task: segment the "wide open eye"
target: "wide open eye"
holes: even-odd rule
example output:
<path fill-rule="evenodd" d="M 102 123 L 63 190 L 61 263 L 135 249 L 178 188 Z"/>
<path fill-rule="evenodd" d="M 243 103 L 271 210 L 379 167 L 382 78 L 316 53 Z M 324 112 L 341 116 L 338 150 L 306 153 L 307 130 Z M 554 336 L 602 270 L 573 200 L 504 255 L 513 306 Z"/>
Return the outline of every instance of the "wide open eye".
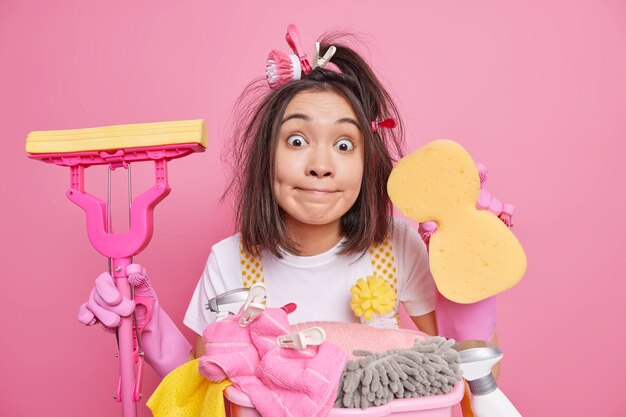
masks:
<path fill-rule="evenodd" d="M 306 145 L 306 142 L 304 138 L 300 135 L 292 135 L 287 139 L 287 143 L 292 146 L 297 147 L 301 147 Z"/>
<path fill-rule="evenodd" d="M 335 144 L 335 148 L 336 148 L 341 151 L 351 151 L 354 147 L 354 146 L 353 142 L 348 139 L 341 139 Z"/>

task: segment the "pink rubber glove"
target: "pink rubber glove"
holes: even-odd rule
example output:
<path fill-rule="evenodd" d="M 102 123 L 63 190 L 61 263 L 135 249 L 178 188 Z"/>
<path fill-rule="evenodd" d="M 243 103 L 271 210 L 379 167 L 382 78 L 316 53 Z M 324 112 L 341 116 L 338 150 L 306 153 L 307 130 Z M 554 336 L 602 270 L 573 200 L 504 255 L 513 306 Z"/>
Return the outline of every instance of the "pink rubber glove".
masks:
<path fill-rule="evenodd" d="M 470 304 L 462 304 L 453 302 L 437 292 L 436 307 L 436 317 L 439 334 L 447 338 L 452 338 L 458 341 L 467 340 L 481 340 L 490 341 L 493 337 L 496 327 L 496 298 L 493 296 L 481 301 Z M 486 166 L 480 163 L 476 165 L 479 172 L 481 187 L 476 207 L 482 210 L 488 210 L 502 220 L 508 227 L 512 227 L 511 219 L 514 211 L 514 205 L 503 203 L 487 191 L 482 188 L 487 179 L 488 172 Z M 437 231 L 437 224 L 433 222 L 426 222 L 419 225 L 419 233 L 428 247 L 431 236 Z"/>
<path fill-rule="evenodd" d="M 436 318 L 439 335 L 451 339 L 458 341 L 469 340 L 478 340 L 489 341 L 493 338 L 496 328 L 496 295 L 471 304 L 461 304 L 449 300 L 439 293 L 437 293 L 436 304 Z"/>
<path fill-rule="evenodd" d="M 478 163 L 477 166 L 479 173 L 481 187 L 476 207 L 483 210 L 488 210 L 501 219 L 509 228 L 513 226 L 512 218 L 515 208 L 512 204 L 503 203 L 497 198 L 493 196 L 486 190 L 482 187 L 487 182 L 488 172 L 487 168 L 484 164 Z"/>
<path fill-rule="evenodd" d="M 78 320 L 82 323 L 90 326 L 100 322 L 106 330 L 111 331 L 120 324 L 120 318 L 129 316 L 134 311 L 135 305 L 133 301 L 123 298 L 115 286 L 113 279 L 109 273 L 105 272 L 96 277 L 94 288 L 91 291 L 87 302 L 80 306 L 78 316 Z"/>
<path fill-rule="evenodd" d="M 135 300 L 124 299 L 116 288 L 112 277 L 107 273 L 103 273 L 96 279 L 95 286 L 91 293 L 87 302 L 80 306 L 78 314 L 78 320 L 85 325 L 92 325 L 99 322 L 106 328 L 111 331 L 119 325 L 121 317 L 128 317 L 135 309 L 135 301 L 137 305 L 137 325 L 140 331 L 142 348 L 146 362 L 162 377 L 187 361 L 192 347 L 163 309 L 161 309 L 156 294 L 149 281 L 145 269 L 137 264 L 129 264 L 126 270 L 129 282 L 134 288 Z"/>
<path fill-rule="evenodd" d="M 436 306 L 436 320 L 439 335 L 451 339 L 458 341 L 467 340 L 479 340 L 490 341 L 493 337 L 496 327 L 496 298 L 493 296 L 481 301 L 469 304 L 460 304 L 447 299 L 437 291 Z M 427 222 L 419 225 L 419 232 L 422 238 L 428 247 L 431 236 L 436 233 L 437 227 L 436 222 Z"/>

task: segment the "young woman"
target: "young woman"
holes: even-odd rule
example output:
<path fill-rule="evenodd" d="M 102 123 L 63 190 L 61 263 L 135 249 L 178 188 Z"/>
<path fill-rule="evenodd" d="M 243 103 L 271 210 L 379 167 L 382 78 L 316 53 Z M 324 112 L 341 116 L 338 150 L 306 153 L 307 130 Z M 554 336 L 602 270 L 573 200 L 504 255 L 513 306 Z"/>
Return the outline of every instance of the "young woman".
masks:
<path fill-rule="evenodd" d="M 298 308 L 289 316 L 292 322 L 321 320 L 354 322 L 359 320 L 350 309 L 351 288 L 359 279 L 375 273 L 385 278 L 397 293 L 396 315 L 401 302 L 419 329 L 432 335 L 437 334 L 434 312 L 436 290 L 429 268 L 426 248 L 416 231 L 403 222 L 392 218 L 392 207 L 386 188 L 394 157 L 400 156 L 403 137 L 402 123 L 394 102 L 363 58 L 336 35 L 325 36 L 320 42 L 319 54 L 311 61 L 303 54 L 294 28 L 290 27 L 288 40 L 296 55 L 290 59 L 273 50 L 268 61 L 268 88 L 258 97 L 259 89 L 251 85 L 243 95 L 233 150 L 236 171 L 231 187 L 236 195 L 238 233 L 214 245 L 183 322 L 201 336 L 206 326 L 218 318 L 205 308 L 208 300 L 224 292 L 264 282 L 268 295 L 268 306 L 277 307 L 294 302 Z M 155 301 L 149 322 L 144 324 L 142 342 L 148 361 L 162 376 L 189 358 L 191 347 Z M 89 302 L 80 307 L 79 320 L 87 325 L 101 321 L 105 326 L 116 326 L 120 315 L 130 314 L 133 304 L 117 295 L 111 277 L 104 273 L 99 277 Z M 129 272 L 137 287 L 134 293 L 156 299 L 140 266 L 130 265 Z M 192 357 L 204 353 L 204 344 L 199 336 Z M 384 258 L 383 269 L 378 269 L 380 257 Z M 137 310 L 143 323 L 145 314 Z"/>

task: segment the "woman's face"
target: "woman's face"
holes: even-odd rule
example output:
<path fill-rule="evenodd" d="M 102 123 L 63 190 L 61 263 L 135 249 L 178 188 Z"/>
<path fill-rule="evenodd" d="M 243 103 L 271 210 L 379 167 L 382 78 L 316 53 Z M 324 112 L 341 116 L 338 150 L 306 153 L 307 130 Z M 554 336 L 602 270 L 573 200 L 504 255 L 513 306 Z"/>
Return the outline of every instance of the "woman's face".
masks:
<path fill-rule="evenodd" d="M 294 222 L 310 225 L 328 225 L 335 222 L 338 226 L 341 218 L 354 204 L 359 194 L 363 175 L 364 155 L 364 146 L 363 139 L 354 110 L 348 101 L 334 92 L 306 91 L 296 94 L 288 105 L 281 123 L 277 145 L 273 183 L 273 191 L 278 204 L 284 211 L 288 225 Z"/>

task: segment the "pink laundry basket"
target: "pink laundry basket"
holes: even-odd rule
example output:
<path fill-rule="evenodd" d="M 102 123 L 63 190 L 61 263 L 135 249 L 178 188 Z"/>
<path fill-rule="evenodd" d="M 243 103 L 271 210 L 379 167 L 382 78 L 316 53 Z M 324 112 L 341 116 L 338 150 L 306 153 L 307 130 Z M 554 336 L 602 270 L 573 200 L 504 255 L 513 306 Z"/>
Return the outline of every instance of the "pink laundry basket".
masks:
<path fill-rule="evenodd" d="M 451 392 L 446 394 L 426 397 L 393 400 L 385 405 L 363 409 L 355 408 L 332 408 L 327 417 L 342 417 L 346 416 L 361 417 L 385 417 L 389 416 L 398 417 L 452 417 L 452 407 L 460 402 L 464 393 L 464 383 L 460 380 Z M 224 392 L 227 416 L 232 417 L 262 417 L 250 401 L 247 395 L 233 386 L 229 386 Z"/>

